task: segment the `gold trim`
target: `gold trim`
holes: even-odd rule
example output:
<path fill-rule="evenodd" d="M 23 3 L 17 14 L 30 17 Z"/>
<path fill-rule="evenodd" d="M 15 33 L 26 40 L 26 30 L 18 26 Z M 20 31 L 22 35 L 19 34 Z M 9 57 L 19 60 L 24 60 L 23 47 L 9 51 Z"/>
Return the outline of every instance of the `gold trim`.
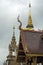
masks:
<path fill-rule="evenodd" d="M 43 54 L 27 54 L 25 55 L 29 57 L 30 55 L 30 57 L 37 56 L 43 56 Z"/>
<path fill-rule="evenodd" d="M 33 30 L 33 28 L 21 28 L 21 30 Z"/>

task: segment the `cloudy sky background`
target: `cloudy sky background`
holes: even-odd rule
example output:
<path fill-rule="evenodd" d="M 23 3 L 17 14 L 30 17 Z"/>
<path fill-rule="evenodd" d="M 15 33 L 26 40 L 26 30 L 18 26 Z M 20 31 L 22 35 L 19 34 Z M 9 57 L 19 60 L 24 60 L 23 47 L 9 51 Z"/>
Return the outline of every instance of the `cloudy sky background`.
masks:
<path fill-rule="evenodd" d="M 28 9 L 29 0 L 24 0 L 26 1 L 22 0 L 0 0 L 0 61 L 3 62 L 8 54 L 8 46 L 10 42 L 12 37 L 13 29 L 12 30 L 13 26 L 14 25 L 16 29 L 15 30 L 16 41 L 18 42 L 19 34 L 18 28 L 19 24 L 17 21 L 17 16 L 20 15 L 20 19 L 22 22 L 22 27 L 25 27 L 27 25 L 28 17 L 28 13 L 29 7 Z M 35 29 L 41 29 L 42 31 L 43 27 L 43 0 L 31 0 L 32 7 L 31 8 L 31 12 L 33 24 Z"/>

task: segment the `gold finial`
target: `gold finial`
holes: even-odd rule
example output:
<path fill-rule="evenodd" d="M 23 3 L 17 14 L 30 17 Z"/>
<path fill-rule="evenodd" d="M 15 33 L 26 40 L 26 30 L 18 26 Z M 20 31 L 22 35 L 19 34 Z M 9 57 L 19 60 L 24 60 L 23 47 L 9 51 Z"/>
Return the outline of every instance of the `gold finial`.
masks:
<path fill-rule="evenodd" d="M 29 1 L 29 8 L 31 8 L 31 4 L 30 0 Z"/>
<path fill-rule="evenodd" d="M 29 3 L 29 14 L 28 19 L 28 23 L 26 27 L 27 28 L 30 30 L 33 30 L 33 27 L 31 15 L 31 8 L 30 10 L 31 6 L 31 3 Z"/>
<path fill-rule="evenodd" d="M 31 3 L 29 3 L 29 8 L 31 8 Z"/>

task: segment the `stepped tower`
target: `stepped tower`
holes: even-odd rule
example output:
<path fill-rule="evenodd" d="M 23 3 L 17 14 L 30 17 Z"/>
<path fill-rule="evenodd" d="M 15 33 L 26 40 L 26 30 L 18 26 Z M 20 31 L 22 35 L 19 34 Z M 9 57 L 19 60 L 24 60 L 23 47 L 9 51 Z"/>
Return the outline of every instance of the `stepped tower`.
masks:
<path fill-rule="evenodd" d="M 13 27 L 13 34 L 11 42 L 9 45 L 9 55 L 7 56 L 7 60 L 6 61 L 7 65 L 14 65 L 14 64 L 18 65 L 17 61 L 16 63 L 17 52 L 17 48 L 15 36 L 15 27 Z"/>

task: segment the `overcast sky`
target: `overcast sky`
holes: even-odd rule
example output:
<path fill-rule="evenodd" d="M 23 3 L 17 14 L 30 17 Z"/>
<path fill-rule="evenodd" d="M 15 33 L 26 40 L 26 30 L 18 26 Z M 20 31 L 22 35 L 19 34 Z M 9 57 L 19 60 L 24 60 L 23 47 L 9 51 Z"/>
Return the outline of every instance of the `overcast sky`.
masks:
<path fill-rule="evenodd" d="M 20 19 L 22 22 L 22 27 L 25 27 L 27 25 L 28 17 L 28 13 L 29 7 L 28 9 L 29 1 L 30 0 L 24 0 L 26 1 L 22 0 L 0 0 L 0 61 L 2 61 L 2 63 L 8 54 L 8 46 L 10 42 L 12 37 L 13 29 L 12 30 L 13 26 L 14 25 L 16 29 L 15 31 L 16 41 L 18 42 L 19 33 L 18 29 L 19 23 L 17 21 L 17 16 L 20 15 Z M 41 29 L 42 31 L 43 27 L 43 0 L 31 0 L 32 7 L 31 8 L 31 13 L 33 24 L 35 29 Z"/>

